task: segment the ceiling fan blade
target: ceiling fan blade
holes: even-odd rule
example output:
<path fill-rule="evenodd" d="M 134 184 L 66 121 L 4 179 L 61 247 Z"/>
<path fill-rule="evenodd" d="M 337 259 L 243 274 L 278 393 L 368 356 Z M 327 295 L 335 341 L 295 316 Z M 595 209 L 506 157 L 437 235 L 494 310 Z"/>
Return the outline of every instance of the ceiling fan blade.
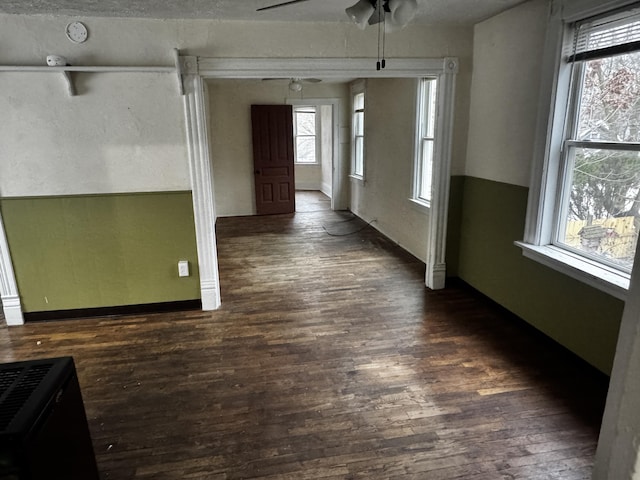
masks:
<path fill-rule="evenodd" d="M 256 11 L 262 11 L 281 7 L 292 4 L 304 2 L 309 0 L 291 0 L 289 1 L 288 1 L 257 9 Z"/>

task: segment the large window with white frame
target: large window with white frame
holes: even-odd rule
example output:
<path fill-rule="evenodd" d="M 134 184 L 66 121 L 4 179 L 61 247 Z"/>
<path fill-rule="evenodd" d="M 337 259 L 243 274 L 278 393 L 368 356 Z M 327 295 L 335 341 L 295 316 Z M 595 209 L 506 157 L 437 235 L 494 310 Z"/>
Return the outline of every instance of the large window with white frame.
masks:
<path fill-rule="evenodd" d="M 364 146 L 365 124 L 365 88 L 364 81 L 358 81 L 352 85 L 351 91 L 352 97 L 352 149 L 351 176 L 360 180 L 364 179 L 365 164 L 365 150 Z"/>
<path fill-rule="evenodd" d="M 523 246 L 527 255 L 536 258 L 545 254 L 544 262 L 622 298 L 626 289 L 640 230 L 640 8 L 616 10 L 562 24 L 563 39 L 556 79 L 556 100 L 550 112 L 551 127 L 548 131 L 538 199 L 530 197 L 527 234 Z"/>
<path fill-rule="evenodd" d="M 416 118 L 416 140 L 414 164 L 414 179 L 412 193 L 412 200 L 425 206 L 429 206 L 432 198 L 432 177 L 435 148 L 437 97 L 437 78 L 423 78 L 418 80 L 418 86 L 416 106 L 417 113 Z"/>
<path fill-rule="evenodd" d="M 298 106 L 293 109 L 294 119 L 294 144 L 295 150 L 294 155 L 296 164 L 318 164 L 317 151 L 317 111 L 315 106 Z"/>

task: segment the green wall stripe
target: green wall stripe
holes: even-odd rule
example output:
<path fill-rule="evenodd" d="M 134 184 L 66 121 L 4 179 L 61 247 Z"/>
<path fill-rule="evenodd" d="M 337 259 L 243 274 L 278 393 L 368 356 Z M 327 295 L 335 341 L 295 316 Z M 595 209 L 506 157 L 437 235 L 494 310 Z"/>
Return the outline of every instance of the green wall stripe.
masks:
<path fill-rule="evenodd" d="M 24 311 L 29 312 L 117 306 L 199 299 L 200 295 L 192 201 L 191 192 L 163 192 L 156 193 L 17 198 L 0 199 L 1 209 Z M 189 260 L 192 276 L 181 279 L 177 275 L 177 260 Z"/>
<path fill-rule="evenodd" d="M 523 257 L 521 249 L 512 243 L 523 238 L 528 192 L 528 188 L 466 176 L 462 184 L 462 198 L 458 199 L 462 206 L 459 241 L 458 274 L 463 280 L 562 344 L 608 375 L 611 370 L 624 302 L 569 277 Z"/>

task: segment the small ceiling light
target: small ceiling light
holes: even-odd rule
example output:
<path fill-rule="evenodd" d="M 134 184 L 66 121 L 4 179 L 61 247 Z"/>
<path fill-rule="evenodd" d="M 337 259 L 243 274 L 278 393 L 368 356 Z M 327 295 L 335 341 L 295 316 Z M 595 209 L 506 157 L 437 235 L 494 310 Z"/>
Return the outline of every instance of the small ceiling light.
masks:
<path fill-rule="evenodd" d="M 302 91 L 303 87 L 302 82 L 298 79 L 292 79 L 289 84 L 289 88 L 291 91 L 298 92 Z"/>

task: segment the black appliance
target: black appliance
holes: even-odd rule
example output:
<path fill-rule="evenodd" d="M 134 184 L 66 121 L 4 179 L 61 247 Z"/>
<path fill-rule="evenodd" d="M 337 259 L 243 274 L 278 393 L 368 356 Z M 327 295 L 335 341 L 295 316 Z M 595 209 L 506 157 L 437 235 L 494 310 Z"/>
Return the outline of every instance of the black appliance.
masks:
<path fill-rule="evenodd" d="M 4 364 L 0 364 L 0 480 L 98 480 L 99 478 L 82 398 L 72 357 L 62 357 Z"/>

